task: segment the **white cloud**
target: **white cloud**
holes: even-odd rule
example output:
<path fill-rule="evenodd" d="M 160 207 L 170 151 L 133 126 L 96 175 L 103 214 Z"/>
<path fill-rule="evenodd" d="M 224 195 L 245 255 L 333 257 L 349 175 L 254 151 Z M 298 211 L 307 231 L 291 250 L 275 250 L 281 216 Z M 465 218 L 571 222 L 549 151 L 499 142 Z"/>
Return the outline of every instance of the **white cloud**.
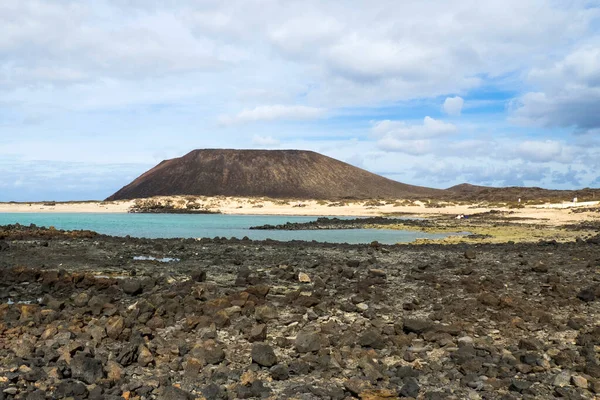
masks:
<path fill-rule="evenodd" d="M 382 150 L 392 152 L 399 152 L 414 155 L 421 155 L 433 152 L 437 147 L 432 138 L 439 138 L 453 134 L 457 132 L 457 127 L 452 124 L 437 120 L 428 116 L 423 119 L 423 124 L 409 124 L 404 121 L 396 121 L 386 120 L 375 122 L 371 130 L 372 134 L 377 138 L 377 147 Z"/>
<path fill-rule="evenodd" d="M 446 98 L 443 105 L 443 109 L 446 114 L 454 116 L 458 116 L 461 114 L 464 103 L 464 99 L 460 97 L 456 96 L 457 97 L 450 97 Z"/>
<path fill-rule="evenodd" d="M 0 174 L 5 178 L 0 183 L 0 201 L 15 201 L 58 200 L 70 200 L 74 198 L 87 199 L 94 198 L 100 200 L 105 198 L 152 166 L 151 164 L 104 164 L 46 161 L 42 160 L 30 161 L 14 159 L 0 159 Z"/>
<path fill-rule="evenodd" d="M 397 139 L 392 137 L 386 136 L 377 142 L 378 144 L 378 148 L 385 151 L 397 152 L 409 154 L 414 155 L 421 155 L 429 153 L 433 151 L 433 146 L 431 140 L 409 140 Z"/>
<path fill-rule="evenodd" d="M 371 132 L 377 137 L 385 138 L 386 137 L 397 139 L 421 139 L 439 137 L 457 132 L 457 127 L 453 124 L 434 119 L 428 116 L 423 119 L 423 124 L 409 124 L 404 121 L 398 121 L 386 120 L 374 122 Z"/>
<path fill-rule="evenodd" d="M 275 140 L 272 136 L 268 136 L 254 135 L 252 139 L 252 144 L 259 147 L 274 147 L 279 145 L 280 141 L 276 139 Z"/>
<path fill-rule="evenodd" d="M 184 0 L 176 2 L 158 2 L 101 0 L 94 2 L 68 2 L 56 0 L 4 0 L 0 6 L 0 24 L 3 28 L 0 40 L 0 85 L 15 90 L 24 86 L 44 88 L 48 85 L 115 84 L 152 80 L 157 96 L 173 84 L 161 80 L 166 77 L 176 77 L 199 93 L 211 85 L 212 95 L 231 99 L 231 91 L 262 90 L 269 92 L 283 88 L 294 91 L 284 96 L 304 96 L 310 106 L 330 108 L 334 105 L 358 105 L 442 95 L 479 86 L 484 82 L 483 76 L 494 77 L 528 68 L 535 59 L 550 52 L 556 52 L 585 35 L 598 12 L 583 0 L 575 0 L 564 5 L 546 0 L 489 0 L 482 4 L 453 0 L 432 7 L 426 2 L 401 2 L 381 0 L 375 8 L 369 2 L 355 0 L 351 3 L 310 0 L 301 3 L 273 0 L 232 0 L 227 2 Z M 76 104 L 80 97 L 73 96 L 72 103 Z"/>
<path fill-rule="evenodd" d="M 528 140 L 520 143 L 516 148 L 516 155 L 526 160 L 534 162 L 548 162 L 552 161 L 569 163 L 573 158 L 572 149 L 557 141 L 550 140 L 542 141 L 534 141 Z"/>
<path fill-rule="evenodd" d="M 520 124 L 545 127 L 558 127 L 569 128 L 573 127 L 579 132 L 595 133 L 600 129 L 600 74 L 600 49 L 597 45 L 579 48 L 549 67 L 532 69 L 528 76 L 529 81 L 541 90 L 526 93 L 512 102 L 512 121 Z"/>
<path fill-rule="evenodd" d="M 424 163 L 419 165 L 414 168 L 415 176 L 422 179 L 426 178 L 436 180 L 445 187 L 448 187 L 448 182 L 452 182 L 459 183 L 466 182 L 474 184 L 500 186 L 521 186 L 537 184 L 551 177 L 551 168 L 544 166 L 521 162 L 509 163 L 511 164 L 488 162 L 482 163 L 480 162 L 474 163 L 467 160 L 460 161 L 442 160 L 434 163 Z"/>
<path fill-rule="evenodd" d="M 219 117 L 219 122 L 224 125 L 262 121 L 283 120 L 307 120 L 320 118 L 325 115 L 326 110 L 321 108 L 302 106 L 271 105 L 269 106 L 259 106 L 252 109 L 245 109 L 233 116 L 224 115 Z"/>

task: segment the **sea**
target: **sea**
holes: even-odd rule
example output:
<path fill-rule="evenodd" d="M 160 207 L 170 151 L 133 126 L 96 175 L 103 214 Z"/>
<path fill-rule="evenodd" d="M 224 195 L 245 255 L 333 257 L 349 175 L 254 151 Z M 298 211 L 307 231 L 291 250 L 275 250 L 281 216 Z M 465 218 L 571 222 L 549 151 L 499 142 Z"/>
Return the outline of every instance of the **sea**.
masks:
<path fill-rule="evenodd" d="M 0 225 L 15 224 L 44 226 L 67 230 L 91 230 L 103 234 L 115 236 L 128 236 L 146 238 L 213 238 L 218 237 L 259 240 L 271 239 L 281 241 L 299 240 L 338 243 L 360 244 L 375 241 L 385 244 L 408 243 L 420 238 L 437 239 L 445 237 L 449 234 L 435 234 L 406 230 L 378 229 L 307 230 L 303 231 L 265 230 L 250 230 L 250 226 L 258 226 L 267 224 L 276 225 L 288 222 L 307 222 L 317 220 L 317 216 L 282 216 L 207 214 L 145 214 L 113 213 L 0 213 Z"/>

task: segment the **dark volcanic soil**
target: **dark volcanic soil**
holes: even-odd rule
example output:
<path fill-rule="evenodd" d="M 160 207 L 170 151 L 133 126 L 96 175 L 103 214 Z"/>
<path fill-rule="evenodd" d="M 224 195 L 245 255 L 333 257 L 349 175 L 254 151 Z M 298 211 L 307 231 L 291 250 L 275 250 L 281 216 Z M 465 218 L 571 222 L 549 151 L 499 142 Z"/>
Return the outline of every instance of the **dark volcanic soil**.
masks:
<path fill-rule="evenodd" d="M 223 399 L 246 398 L 299 399 L 392 399 L 396 398 L 447 399 L 593 398 L 600 390 L 600 244 L 597 237 L 586 242 L 559 244 L 378 246 L 212 240 L 142 240 L 14 227 L 0 231 L 0 399 L 88 398 L 93 399 Z M 172 257 L 179 262 L 133 261 L 133 256 Z"/>

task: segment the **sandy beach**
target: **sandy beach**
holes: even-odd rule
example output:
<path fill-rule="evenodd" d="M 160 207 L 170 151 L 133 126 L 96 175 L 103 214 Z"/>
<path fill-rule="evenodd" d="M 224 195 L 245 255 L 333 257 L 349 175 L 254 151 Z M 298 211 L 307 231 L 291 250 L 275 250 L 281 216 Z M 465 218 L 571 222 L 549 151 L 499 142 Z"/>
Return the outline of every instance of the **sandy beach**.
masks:
<path fill-rule="evenodd" d="M 515 222 L 530 223 L 534 221 L 539 224 L 560 225 L 592 220 L 600 220 L 600 215 L 597 211 L 600 206 L 600 202 L 574 203 L 567 202 L 554 204 L 534 205 L 527 205 L 520 208 L 511 208 L 507 206 L 492 206 L 484 204 L 455 204 L 449 203 L 433 205 L 422 201 L 408 201 L 404 200 L 390 201 L 369 200 L 365 201 L 339 202 L 316 200 L 281 200 L 258 198 L 228 197 L 199 197 L 191 200 L 195 205 L 210 211 L 236 215 L 298 215 L 321 216 L 382 216 L 400 214 L 425 217 L 437 215 L 468 215 L 496 210 L 509 211 Z M 136 205 L 150 201 L 162 204 L 172 204 L 177 208 L 182 208 L 190 202 L 190 197 L 160 197 L 149 200 L 136 200 L 105 202 L 7 203 L 0 203 L 0 213 L 126 213 Z M 573 209 L 585 209 L 586 211 L 574 213 Z"/>

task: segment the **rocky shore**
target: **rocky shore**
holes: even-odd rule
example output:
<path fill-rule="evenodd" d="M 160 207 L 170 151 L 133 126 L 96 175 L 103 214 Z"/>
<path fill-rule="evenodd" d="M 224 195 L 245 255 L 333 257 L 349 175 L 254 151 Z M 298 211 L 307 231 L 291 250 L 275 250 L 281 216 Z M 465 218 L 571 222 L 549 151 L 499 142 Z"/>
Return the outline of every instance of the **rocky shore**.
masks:
<path fill-rule="evenodd" d="M 435 223 L 429 220 L 421 219 L 411 219 L 407 218 L 403 219 L 383 217 L 373 217 L 345 219 L 334 217 L 319 217 L 316 221 L 302 222 L 304 223 L 290 222 L 276 225 L 268 224 L 250 227 L 249 229 L 256 230 L 315 230 L 338 229 L 363 229 L 370 226 L 376 226 L 383 227 L 397 225 L 401 223 L 408 226 L 423 227 L 434 227 Z"/>
<path fill-rule="evenodd" d="M 546 399 L 550 398 L 593 399 L 600 393 L 600 237 L 576 242 L 490 245 L 339 245 L 315 243 L 212 239 L 192 240 L 151 240 L 109 237 L 91 233 L 65 232 L 34 227 L 0 227 L 0 399 L 225 399 L 248 398 L 295 399 Z"/>
<path fill-rule="evenodd" d="M 384 227 L 396 225 L 400 223 L 407 226 L 412 226 L 426 228 L 435 226 L 435 222 L 424 219 L 411 219 L 407 218 L 403 219 L 396 218 L 378 217 L 354 218 L 347 219 L 332 217 L 319 217 L 316 221 L 302 222 L 286 222 L 285 224 L 273 225 L 269 224 L 257 226 L 251 226 L 250 229 L 263 230 L 281 230 L 292 231 L 311 230 L 334 229 L 363 229 L 372 226 Z"/>

